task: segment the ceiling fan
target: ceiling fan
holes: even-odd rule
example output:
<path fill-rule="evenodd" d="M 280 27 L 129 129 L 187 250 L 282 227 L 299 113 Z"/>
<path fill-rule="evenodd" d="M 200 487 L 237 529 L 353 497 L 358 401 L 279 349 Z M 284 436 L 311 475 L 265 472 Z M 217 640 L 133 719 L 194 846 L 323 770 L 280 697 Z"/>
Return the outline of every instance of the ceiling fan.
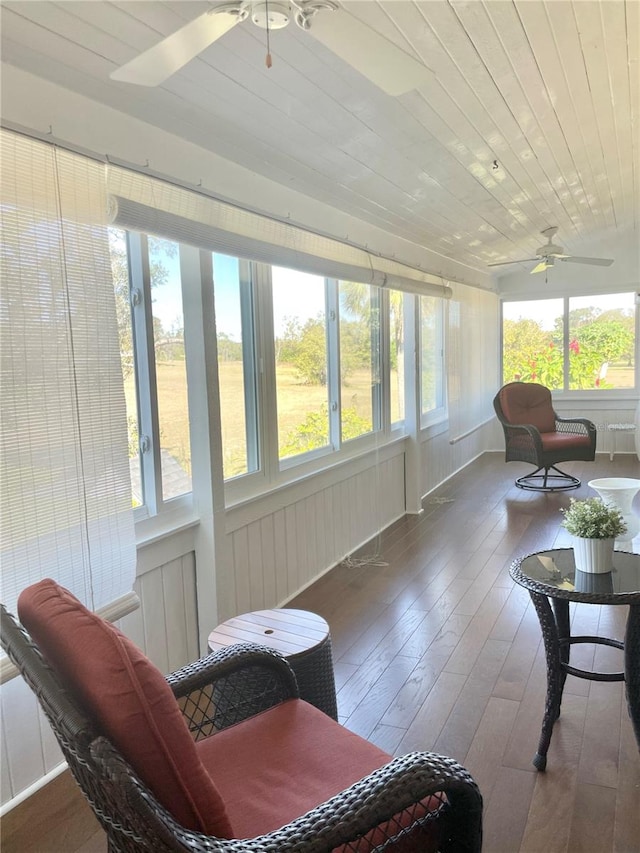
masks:
<path fill-rule="evenodd" d="M 389 95 L 396 96 L 416 88 L 433 78 L 433 72 L 421 62 L 411 56 L 331 0 L 289 0 L 285 2 L 253 2 L 249 0 L 240 0 L 213 7 L 110 74 L 111 79 L 146 86 L 158 86 L 237 25 L 248 19 L 261 29 L 276 30 L 287 26 L 293 17 L 296 24 Z"/>
<path fill-rule="evenodd" d="M 547 238 L 547 243 L 540 247 L 536 251 L 536 257 L 526 259 L 493 263 L 488 264 L 488 266 L 497 266 L 518 263 L 526 263 L 534 261 L 538 261 L 537 265 L 530 271 L 532 274 L 544 271 L 554 266 L 556 261 L 604 266 L 609 266 L 613 263 L 613 259 L 598 258 L 571 256 L 564 253 L 563 247 L 553 244 L 553 238 L 558 230 L 557 225 L 543 230 L 541 234 Z"/>

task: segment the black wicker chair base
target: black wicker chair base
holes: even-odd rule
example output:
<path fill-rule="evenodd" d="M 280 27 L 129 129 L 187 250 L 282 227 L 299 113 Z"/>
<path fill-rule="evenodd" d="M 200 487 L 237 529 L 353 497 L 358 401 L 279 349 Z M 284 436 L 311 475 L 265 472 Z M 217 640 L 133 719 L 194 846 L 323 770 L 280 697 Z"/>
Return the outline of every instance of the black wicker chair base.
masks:
<path fill-rule="evenodd" d="M 522 476 L 514 482 L 517 487 L 525 490 L 551 492 L 576 489 L 581 485 L 581 481 L 577 478 L 564 472 L 552 465 L 548 467 L 539 467 L 531 474 Z"/>

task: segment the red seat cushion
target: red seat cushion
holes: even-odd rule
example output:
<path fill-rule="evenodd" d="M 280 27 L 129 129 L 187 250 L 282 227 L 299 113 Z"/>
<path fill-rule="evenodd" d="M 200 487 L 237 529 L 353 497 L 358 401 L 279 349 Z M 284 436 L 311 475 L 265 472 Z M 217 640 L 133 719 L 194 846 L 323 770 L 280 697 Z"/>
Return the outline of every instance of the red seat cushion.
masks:
<path fill-rule="evenodd" d="M 503 414 L 508 423 L 517 425 L 526 424 L 534 426 L 542 433 L 555 431 L 556 427 L 555 415 L 552 404 L 551 393 L 545 386 L 535 383 L 524 383 L 514 382 L 506 385 L 499 391 L 499 399 Z"/>
<path fill-rule="evenodd" d="M 285 825 L 390 761 L 392 757 L 356 734 L 351 732 L 303 700 L 289 700 L 243 722 L 197 742 L 196 746 L 203 763 L 217 782 L 237 838 L 247 838 L 269 832 Z M 438 849 L 438 821 L 410 834 L 394 851 L 428 851 Z M 442 798 L 432 797 L 419 804 L 420 817 L 442 804 Z M 381 831 L 374 831 L 367 836 L 371 847 L 358 846 L 362 853 L 385 840 Z M 411 822 L 409 816 L 403 812 L 398 821 L 405 826 Z"/>
<path fill-rule="evenodd" d="M 223 800 L 203 765 L 176 700 L 164 677 L 140 650 L 115 627 L 88 610 L 69 592 L 48 578 L 22 591 L 18 604 L 19 618 L 64 685 L 126 759 L 157 798 L 184 827 L 220 837 L 232 838 L 233 833 Z"/>
<path fill-rule="evenodd" d="M 591 443 L 591 439 L 588 435 L 575 433 L 568 433 L 555 432 L 549 433 L 541 434 L 542 447 L 544 452 L 555 451 L 553 452 L 561 451 L 566 448 L 568 450 L 579 447 L 590 447 Z"/>

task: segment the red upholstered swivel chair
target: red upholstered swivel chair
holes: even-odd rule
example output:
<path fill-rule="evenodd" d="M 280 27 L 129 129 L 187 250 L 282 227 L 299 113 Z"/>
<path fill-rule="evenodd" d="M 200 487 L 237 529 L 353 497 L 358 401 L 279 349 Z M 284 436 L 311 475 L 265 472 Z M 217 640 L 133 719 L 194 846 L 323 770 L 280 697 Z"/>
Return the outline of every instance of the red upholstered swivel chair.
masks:
<path fill-rule="evenodd" d="M 76 598 L 51 580 L 44 580 L 23 591 L 18 603 L 19 618 L 31 636 L 0 606 L 0 638 L 3 647 L 39 699 L 71 769 L 107 834 L 109 853 L 337 853 L 373 853 L 374 849 L 398 853 L 480 853 L 483 799 L 468 772 L 450 758 L 419 751 L 395 759 L 299 698 L 294 672 L 286 660 L 273 651 L 254 644 L 232 646 L 187 666 L 165 678 L 128 638 L 82 606 Z"/>
<path fill-rule="evenodd" d="M 594 461 L 596 445 L 596 427 L 590 420 L 583 418 L 568 419 L 559 417 L 554 411 L 550 390 L 537 383 L 511 382 L 502 387 L 493 401 L 495 411 L 503 427 L 505 439 L 505 461 L 523 461 L 537 466 L 535 471 L 516 480 L 518 488 L 537 491 L 554 491 L 574 489 L 580 486 L 579 479 L 562 471 L 556 467 L 558 463 L 570 461 Z"/>

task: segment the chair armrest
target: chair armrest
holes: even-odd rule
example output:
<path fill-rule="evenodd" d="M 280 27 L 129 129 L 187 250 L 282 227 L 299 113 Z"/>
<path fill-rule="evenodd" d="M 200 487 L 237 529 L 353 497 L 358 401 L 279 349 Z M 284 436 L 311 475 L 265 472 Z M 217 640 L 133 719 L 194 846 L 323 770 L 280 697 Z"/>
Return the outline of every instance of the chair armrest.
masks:
<path fill-rule="evenodd" d="M 523 424 L 519 425 L 503 423 L 506 443 L 509 447 L 510 442 L 516 439 L 518 444 L 525 446 L 528 444 L 531 450 L 538 454 L 542 452 L 542 441 L 538 428 L 529 424 Z"/>
<path fill-rule="evenodd" d="M 556 426 L 556 431 L 564 433 L 574 433 L 582 435 L 587 435 L 591 436 L 594 443 L 597 431 L 595 424 L 590 420 L 586 418 L 562 418 L 555 414 Z"/>
<path fill-rule="evenodd" d="M 196 739 L 210 735 L 213 731 L 225 728 L 290 698 L 299 698 L 299 691 L 295 675 L 288 662 L 275 651 L 253 643 L 242 643 L 220 650 L 189 664 L 166 676 L 167 681 L 180 705 L 192 733 Z"/>
<path fill-rule="evenodd" d="M 276 832 L 252 840 L 257 844 L 272 839 L 280 833 L 276 847 L 280 853 L 292 853 L 302 848 L 307 853 L 320 853 L 353 841 L 378 826 L 388 830 L 390 837 L 399 831 L 397 825 L 391 818 L 406 809 L 412 809 L 416 803 L 435 794 L 442 804 L 438 809 L 438 820 L 443 820 L 443 834 L 440 849 L 445 853 L 480 853 L 482 841 L 482 797 L 478 787 L 466 769 L 449 757 L 427 752 L 413 752 L 394 759 L 347 789 Z M 299 846 L 304 838 L 304 847 Z"/>
<path fill-rule="evenodd" d="M 179 825 L 141 782 L 128 765 L 105 738 L 99 738 L 92 744 L 91 753 L 102 778 L 102 785 L 110 790 L 126 833 L 134 825 L 138 836 L 138 850 L 153 851 L 158 849 L 204 853 L 323 853 L 358 839 L 403 810 L 434 794 L 444 794 L 436 819 L 443 820 L 441 853 L 480 853 L 482 841 L 482 797 L 476 784 L 466 769 L 452 759 L 434 753 L 414 752 L 395 759 L 329 800 L 277 830 L 251 839 L 234 840 L 220 839 L 187 830 Z M 389 828 L 391 834 L 399 828 L 391 821 Z M 144 838 L 140 833 L 145 826 Z"/>

